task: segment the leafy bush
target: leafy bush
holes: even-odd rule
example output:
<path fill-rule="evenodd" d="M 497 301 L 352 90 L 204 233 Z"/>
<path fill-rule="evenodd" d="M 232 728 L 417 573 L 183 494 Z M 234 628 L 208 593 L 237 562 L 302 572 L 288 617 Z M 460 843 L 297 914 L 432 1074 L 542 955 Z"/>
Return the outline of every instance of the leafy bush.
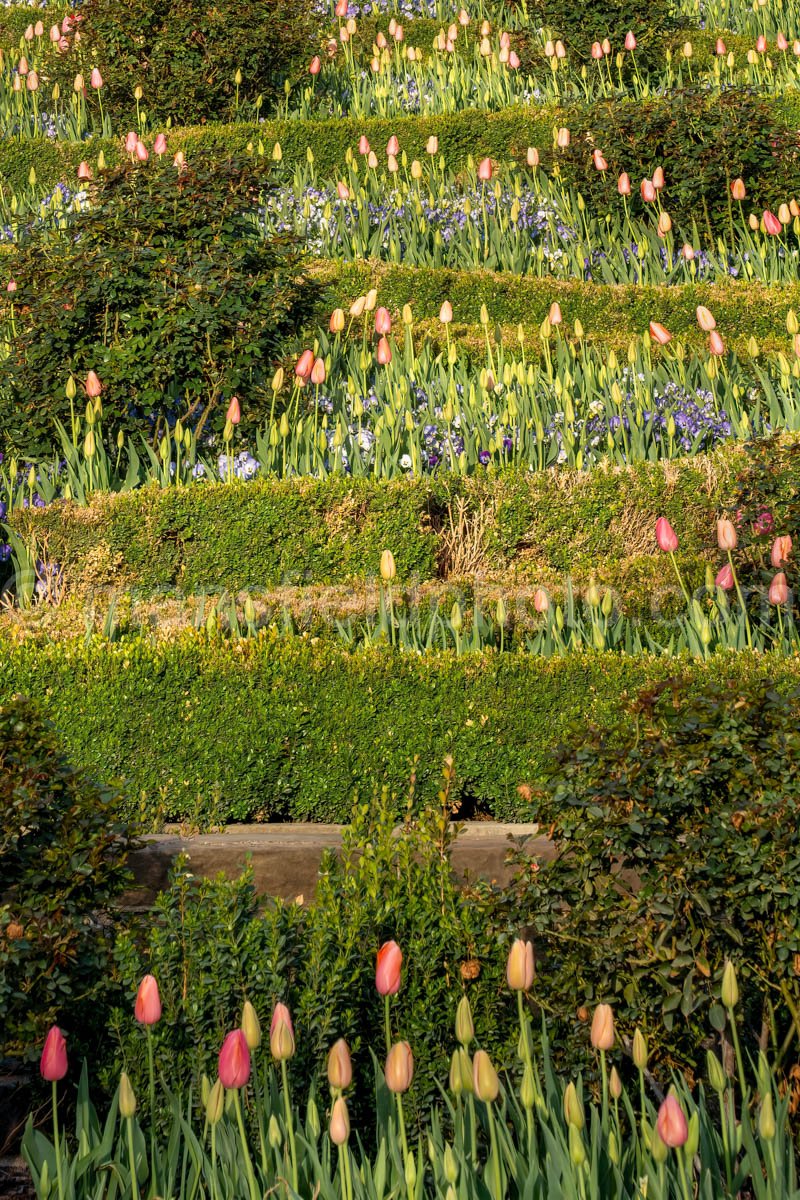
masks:
<path fill-rule="evenodd" d="M 645 59 L 650 45 L 655 42 L 661 50 L 661 40 L 666 29 L 671 8 L 669 0 L 609 0 L 578 0 L 568 5 L 552 0 L 532 0 L 528 7 L 537 25 L 544 25 L 555 35 L 565 40 L 573 54 L 588 59 L 592 42 L 609 38 L 615 51 L 620 49 L 629 30 L 635 33 L 641 45 L 640 56 Z"/>
<path fill-rule="evenodd" d="M 0 832 L 0 1010 L 3 1014 L 0 1053 L 20 1055 L 31 1054 L 47 1026 L 58 1020 L 75 1039 L 76 1049 L 89 1043 L 97 1020 L 97 1007 L 106 994 L 111 957 L 109 905 L 128 881 L 126 829 L 119 819 L 120 793 L 97 784 L 66 760 L 55 734 L 32 702 L 17 696 L 0 707 L 0 810 L 3 816 Z"/>
<path fill-rule="evenodd" d="M 239 104 L 251 106 L 262 96 L 267 112 L 282 95 L 284 79 L 309 57 L 309 43 L 314 44 L 315 20 L 312 7 L 304 0 L 273 0 L 267 11 L 258 0 L 218 0 L 211 6 L 200 0 L 132 0 L 122 6 L 114 0 L 87 0 L 81 9 L 85 59 L 101 67 L 110 109 L 121 119 L 132 120 L 134 89 L 139 85 L 144 89 L 144 104 L 151 119 L 187 124 L 234 117 Z M 235 85 L 236 72 L 241 71 L 241 87 Z"/>
<path fill-rule="evenodd" d="M 764 1001 L 744 1014 L 753 1042 L 764 1037 L 782 1055 L 792 1041 L 800 999 L 800 889 L 797 878 L 800 832 L 798 691 L 780 695 L 766 679 L 698 686 L 685 679 L 668 679 L 639 693 L 605 729 L 576 722 L 558 755 L 547 789 L 536 793 L 536 810 L 555 842 L 556 858 L 533 874 L 524 861 L 509 902 L 528 915 L 541 956 L 537 990 L 562 1017 L 553 1038 L 583 1037 L 580 1008 L 601 999 L 613 1003 L 624 1028 L 640 1022 L 659 1053 L 696 1070 L 698 1045 L 708 1022 L 720 1032 L 726 1022 L 716 997 L 725 958 L 735 959 L 744 978 Z"/>
<path fill-rule="evenodd" d="M 0 397 L 0 424 L 10 445 L 28 452 L 53 445 L 56 416 L 69 428 L 71 409 L 64 390 L 70 371 L 82 379 L 93 369 L 103 382 L 103 406 L 114 413 L 113 425 L 146 431 L 190 412 L 193 425 L 204 422 L 209 430 L 222 427 L 225 400 L 237 392 L 246 422 L 263 417 L 275 359 L 284 339 L 302 319 L 311 295 L 298 276 L 298 262 L 289 244 L 260 240 L 248 210 L 256 206 L 266 182 L 259 159 L 252 157 L 196 164 L 180 172 L 170 163 L 125 164 L 102 175 L 92 190 L 92 206 L 71 215 L 66 232 L 56 237 L 39 227 L 20 246 L 13 265 L 18 288 L 13 298 L 18 329 Z"/>

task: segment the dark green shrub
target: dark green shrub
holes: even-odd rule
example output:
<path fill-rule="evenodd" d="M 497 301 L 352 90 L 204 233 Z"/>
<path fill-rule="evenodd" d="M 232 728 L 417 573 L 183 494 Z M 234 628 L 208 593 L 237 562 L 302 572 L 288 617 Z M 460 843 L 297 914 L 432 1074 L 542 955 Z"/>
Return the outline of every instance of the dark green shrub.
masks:
<path fill-rule="evenodd" d="M 73 1038 L 75 1052 L 93 1042 L 99 1007 L 106 995 L 111 957 L 109 906 L 128 881 L 126 830 L 119 818 L 120 793 L 94 783 L 84 772 L 68 764 L 55 734 L 32 702 L 17 696 L 0 706 L 0 1013 L 0 1054 L 34 1057 L 44 1032 L 56 1020 Z"/>
<path fill-rule="evenodd" d="M 604 1000 L 613 1004 L 627 1037 L 639 1022 L 659 1055 L 689 1067 L 698 1067 L 697 1054 L 710 1022 L 720 1032 L 725 1021 L 717 996 L 724 959 L 734 960 L 750 995 L 765 996 L 762 1007 L 743 1012 L 750 1047 L 763 1035 L 776 1052 L 789 1043 L 800 1000 L 800 887 L 796 871 L 800 849 L 800 733 L 797 726 L 798 691 L 782 696 L 766 680 L 698 686 L 697 682 L 675 677 L 642 692 L 606 729 L 576 723 L 558 756 L 547 790 L 537 793 L 537 814 L 555 841 L 556 859 L 533 874 L 525 863 L 509 900 L 528 915 L 540 954 L 537 989 L 550 1010 L 561 1014 L 553 1037 L 586 1039 L 577 1010 Z"/>
<path fill-rule="evenodd" d="M 106 104 L 120 122 L 135 115 L 134 90 L 139 84 L 144 90 L 143 104 L 152 120 L 186 124 L 233 118 L 239 104 L 251 108 L 260 96 L 267 112 L 283 95 L 283 81 L 311 56 L 316 24 L 312 7 L 304 0 L 272 0 L 268 7 L 256 0 L 217 0 L 212 6 L 200 0 L 132 0 L 121 5 L 116 0 L 87 0 L 81 9 L 84 60 L 102 69 L 107 97 Z M 240 88 L 234 81 L 238 70 L 242 73 Z"/>
<path fill-rule="evenodd" d="M 181 173 L 169 163 L 125 164 L 103 175 L 93 189 L 91 208 L 72 214 L 66 231 L 57 237 L 36 229 L 21 245 L 14 261 L 17 338 L 6 364 L 0 403 L 0 426 L 10 446 L 30 452 L 53 444 L 55 416 L 70 426 L 70 406 L 64 391 L 70 371 L 82 380 L 92 368 L 103 382 L 103 405 L 113 427 L 153 433 L 161 421 L 190 413 L 192 424 L 221 429 L 226 401 L 234 392 L 240 397 L 245 424 L 263 417 L 276 355 L 284 339 L 302 321 L 311 293 L 298 276 L 298 262 L 289 244 L 260 240 L 250 215 L 266 182 L 260 160 L 251 157 L 206 163 L 199 159 Z"/>
<path fill-rule="evenodd" d="M 614 53 L 621 50 L 627 31 L 633 31 L 639 42 L 639 57 L 644 62 L 653 43 L 660 47 L 667 26 L 671 8 L 669 0 L 607 0 L 576 0 L 568 6 L 556 0 L 529 0 L 527 6 L 534 24 L 546 26 L 555 36 L 564 39 L 573 54 L 589 59 L 592 42 L 610 39 Z"/>

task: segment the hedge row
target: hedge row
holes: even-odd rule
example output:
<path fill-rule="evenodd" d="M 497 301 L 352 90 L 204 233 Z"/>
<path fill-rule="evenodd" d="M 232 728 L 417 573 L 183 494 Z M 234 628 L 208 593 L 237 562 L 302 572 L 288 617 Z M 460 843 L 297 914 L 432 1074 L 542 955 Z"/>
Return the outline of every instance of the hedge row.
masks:
<path fill-rule="evenodd" d="M 725 200 L 725 175 L 744 174 L 754 203 L 777 203 L 800 191 L 800 158 L 796 154 L 796 130 L 800 122 L 800 94 L 764 100 L 734 93 L 708 98 L 688 93 L 650 102 L 597 104 L 564 110 L 550 106 L 509 109 L 494 113 L 471 110 L 452 115 L 429 117 L 270 121 L 259 124 L 216 124 L 172 130 L 169 147 L 197 157 L 226 156 L 260 144 L 268 155 L 276 142 L 281 144 L 284 164 L 304 164 L 311 149 L 319 176 L 330 177 L 340 171 L 348 149 L 355 150 L 362 133 L 381 151 L 393 133 L 409 157 L 423 157 L 428 136 L 436 134 L 447 163 L 456 170 L 482 155 L 524 163 L 528 146 L 539 146 L 544 169 L 551 169 L 556 159 L 552 148 L 554 128 L 564 125 L 572 129 L 572 146 L 558 153 L 559 170 L 566 181 L 591 191 L 594 204 L 617 202 L 615 189 L 607 190 L 592 167 L 591 149 L 602 144 L 612 178 L 623 168 L 634 178 L 650 172 L 660 161 L 667 178 L 666 203 L 675 216 L 704 225 L 703 196 L 707 190 L 712 202 Z M 120 161 L 123 151 L 122 139 L 96 139 L 89 143 L 7 141 L 0 145 L 0 179 L 14 191 L 28 188 L 32 168 L 41 187 L 72 180 L 82 159 L 96 160 L 101 149 L 108 166 Z"/>
<path fill-rule="evenodd" d="M 705 349 L 708 340 L 696 322 L 697 305 L 710 307 L 728 344 L 745 345 L 753 335 L 763 349 L 790 350 L 785 318 L 790 308 L 800 311 L 800 285 L 727 282 L 680 285 L 603 287 L 580 281 L 559 281 L 483 271 L 463 271 L 362 261 L 344 263 L 321 259 L 309 265 L 308 274 L 324 287 L 317 319 L 326 324 L 331 310 L 339 304 L 347 309 L 352 300 L 372 287 L 378 290 L 379 302 L 397 316 L 405 303 L 410 302 L 415 320 L 436 320 L 443 300 L 451 301 L 456 322 L 478 325 L 482 304 L 486 305 L 493 326 L 523 327 L 537 332 L 553 301 L 559 301 L 567 326 L 580 319 L 587 338 L 625 338 L 644 332 L 653 319 L 664 323 L 674 335 Z"/>
<path fill-rule="evenodd" d="M 735 502 L 736 476 L 748 462 L 747 447 L 731 445 L 710 456 L 581 473 L 561 469 L 540 473 L 517 470 L 465 478 L 448 477 L 381 483 L 337 477 L 324 480 L 258 481 L 163 490 L 153 486 L 129 493 L 97 496 L 87 509 L 67 502 L 14 514 L 14 525 L 27 541 L 34 537 L 43 555 L 62 566 L 68 587 L 80 594 L 107 588 L 127 588 L 140 597 L 177 592 L 260 590 L 287 585 L 336 584 L 375 578 L 383 548 L 393 549 L 401 586 L 458 569 L 461 541 L 451 544 L 449 515 L 463 499 L 469 532 L 481 550 L 472 574 L 517 582 L 548 583 L 573 570 L 579 578 L 594 570 L 599 580 L 635 598 L 663 579 L 663 563 L 657 553 L 653 533 L 657 516 L 669 515 L 679 533 L 687 569 L 702 571 L 702 560 L 716 561 L 714 519 Z"/>
<path fill-rule="evenodd" d="M 253 641 L 227 642 L 186 635 L 169 644 L 26 644 L 6 647 L 0 659 L 0 696 L 21 692 L 44 702 L 73 762 L 104 778 L 123 777 L 132 806 L 148 819 L 341 821 L 348 818 L 355 791 L 366 797 L 383 780 L 402 797 L 415 757 L 420 790 L 427 796 L 437 789 L 443 755 L 454 754 L 463 816 L 486 811 L 499 819 L 536 819 L 536 808 L 518 793 L 520 785 L 539 786 L 568 724 L 579 719 L 605 727 L 619 717 L 622 696 L 680 673 L 696 684 L 719 679 L 741 684 L 769 678 L 786 693 L 800 682 L 800 663 L 745 654 L 715 657 L 708 663 L 616 655 L 586 655 L 547 660 L 525 655 L 402 655 L 376 650 L 353 653 L 331 644 L 265 636 Z"/>

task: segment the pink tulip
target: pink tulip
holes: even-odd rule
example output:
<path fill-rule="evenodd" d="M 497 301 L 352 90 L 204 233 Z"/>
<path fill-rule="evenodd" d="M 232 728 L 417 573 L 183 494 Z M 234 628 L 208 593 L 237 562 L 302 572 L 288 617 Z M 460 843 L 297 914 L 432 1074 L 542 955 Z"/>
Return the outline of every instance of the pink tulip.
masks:
<path fill-rule="evenodd" d="M 158 134 L 155 140 L 153 150 L 160 157 L 166 152 L 167 146 L 167 142 L 165 134 L 163 132 Z"/>
<path fill-rule="evenodd" d="M 717 356 L 722 356 L 725 352 L 724 342 L 721 336 L 717 330 L 712 330 L 709 335 L 709 350 L 712 355 Z"/>
<path fill-rule="evenodd" d="M 654 171 L 652 178 L 652 183 L 655 190 L 659 191 L 663 189 L 665 185 L 664 173 L 662 167 L 658 166 Z"/>
<path fill-rule="evenodd" d="M 337 0 L 335 7 L 335 15 L 338 17 L 346 17 L 348 13 L 348 9 L 349 5 L 348 0 Z"/>
<path fill-rule="evenodd" d="M 624 172 L 619 175 L 617 187 L 619 195 L 627 196 L 631 194 L 631 184 L 629 175 Z"/>
<path fill-rule="evenodd" d="M 725 56 L 727 53 L 727 48 L 725 42 L 720 38 L 718 38 L 715 45 L 715 52 L 717 56 Z"/>
<path fill-rule="evenodd" d="M 593 162 L 596 170 L 603 172 L 608 169 L 608 165 L 607 161 L 599 150 L 596 148 L 593 152 Z"/>
<path fill-rule="evenodd" d="M 591 57 L 596 60 L 599 60 L 603 58 L 603 53 L 601 44 L 595 40 L 591 47 Z"/>
<path fill-rule="evenodd" d="M 10 279 L 6 286 L 6 290 L 8 294 L 12 294 L 16 293 L 17 288 L 17 284 L 14 279 Z"/>
<path fill-rule="evenodd" d="M 756 519 L 753 523 L 753 532 L 758 535 L 767 534 L 771 533 L 774 528 L 774 520 L 771 513 L 766 510 L 762 510 Z"/>
<path fill-rule="evenodd" d="M 662 1142 L 670 1148 L 678 1148 L 684 1145 L 688 1138 L 688 1124 L 685 1116 L 676 1097 L 670 1092 L 659 1108 L 657 1119 L 657 1131 Z"/>
<path fill-rule="evenodd" d="M 103 79 L 101 73 L 98 68 L 94 68 L 91 73 L 90 80 L 91 87 L 97 90 L 101 89 L 103 86 Z"/>
<path fill-rule="evenodd" d="M 61 29 L 61 33 L 65 35 L 69 34 L 72 30 L 73 26 L 73 20 L 69 15 L 65 15 L 62 21 Z"/>
<path fill-rule="evenodd" d="M 511 69 L 516 70 L 520 67 L 520 60 L 518 56 L 515 51 L 511 50 L 509 56 L 508 64 Z"/>
<path fill-rule="evenodd" d="M 396 994 L 399 990 L 401 979 L 402 951 L 395 941 L 391 940 L 383 944 L 378 952 L 377 958 L 375 983 L 377 991 L 384 996 Z"/>
<path fill-rule="evenodd" d="M 59 51 L 63 53 L 69 49 L 69 40 L 63 36 L 59 39 L 58 46 Z M 75 37 L 76 44 L 80 39 L 80 34 L 76 32 Z M 99 71 L 98 76 L 99 78 Z"/>
<path fill-rule="evenodd" d="M 561 324 L 563 319 L 560 304 L 555 300 L 551 305 L 548 312 L 548 320 L 551 325 L 554 326 Z"/>
<path fill-rule="evenodd" d="M 731 590 L 734 586 L 735 582 L 732 569 L 730 564 L 726 562 L 718 572 L 715 578 L 715 585 L 726 591 Z"/>
<path fill-rule="evenodd" d="M 312 351 L 308 349 L 303 351 L 295 367 L 295 375 L 301 379 L 306 380 L 310 377 L 314 362 L 314 355 Z"/>
<path fill-rule="evenodd" d="M 58 24 L 53 24 L 49 31 L 49 37 L 51 42 L 56 43 L 60 40 L 61 35 L 61 31 Z"/>
<path fill-rule="evenodd" d="M 719 519 L 717 522 L 717 535 L 718 545 L 721 550 L 730 551 L 736 548 L 738 540 L 735 528 L 732 522 L 728 519 Z"/>
<path fill-rule="evenodd" d="M 641 196 L 644 202 L 654 202 L 656 198 L 656 190 L 651 180 L 645 178 L 641 183 L 640 188 Z"/>
<path fill-rule="evenodd" d="M 790 557 L 792 548 L 792 538 L 788 535 L 783 535 L 775 538 L 771 550 L 771 563 L 773 567 L 777 569 L 784 565 Z"/>
<path fill-rule="evenodd" d="M 538 148 L 534 147 L 528 147 L 526 157 L 527 165 L 532 168 L 537 167 L 540 162 L 540 154 Z"/>
<path fill-rule="evenodd" d="M 392 135 L 387 143 L 386 152 L 387 156 L 396 156 L 399 152 L 399 142 L 396 135 Z"/>
<path fill-rule="evenodd" d="M 137 140 L 136 149 L 136 157 L 141 162 L 146 162 L 149 158 L 149 153 L 141 140 Z"/>
<path fill-rule="evenodd" d="M 337 184 L 337 196 L 343 201 L 349 201 L 350 197 L 350 191 L 346 183 L 339 181 Z"/>
<path fill-rule="evenodd" d="M 533 602 L 535 611 L 540 614 L 547 612 L 550 606 L 549 598 L 545 590 L 541 588 L 537 588 L 534 594 Z"/>
<path fill-rule="evenodd" d="M 316 54 L 311 61 L 308 69 L 310 74 L 315 77 L 321 72 L 321 58 Z"/>
<path fill-rule="evenodd" d="M 136 146 L 139 139 L 135 131 L 129 131 L 126 136 L 125 145 L 125 152 L 131 154 L 135 154 L 136 150 Z"/>
<path fill-rule="evenodd" d="M 289 1060 L 295 1054 L 295 1040 L 293 1027 L 288 1007 L 279 1001 L 274 1007 L 270 1029 L 270 1047 L 273 1058 L 277 1061 Z"/>
<path fill-rule="evenodd" d="M 90 181 L 93 177 L 93 173 L 89 164 L 84 159 L 79 165 L 77 173 L 77 178 L 82 181 Z"/>
<path fill-rule="evenodd" d="M 95 399 L 101 395 L 102 389 L 102 385 L 100 379 L 94 371 L 90 370 L 87 375 L 84 387 L 87 396 L 91 399 Z"/>
<path fill-rule="evenodd" d="M 637 41 L 632 31 L 628 31 L 625 38 L 624 45 L 625 50 L 630 52 L 636 49 Z"/>
<path fill-rule="evenodd" d="M 767 49 L 767 40 L 764 34 L 758 36 L 756 44 L 756 50 L 760 53 L 765 53 Z"/>
<path fill-rule="evenodd" d="M 236 396 L 232 396 L 229 403 L 226 413 L 226 420 L 233 425 L 238 425 L 241 420 L 241 415 L 240 402 Z"/>
<path fill-rule="evenodd" d="M 556 141 L 558 148 L 564 149 L 570 146 L 571 136 L 570 130 L 566 127 L 561 127 L 557 130 Z"/>
<path fill-rule="evenodd" d="M 376 351 L 376 358 L 378 363 L 383 366 L 388 365 L 392 359 L 392 354 L 390 345 L 388 341 L 385 337 L 381 337 L 378 343 Z"/>
<path fill-rule="evenodd" d="M 776 606 L 780 606 L 786 604 L 789 595 L 789 591 L 785 573 L 781 571 L 775 574 L 771 582 L 769 589 L 769 599 L 770 603 Z"/>
<path fill-rule="evenodd" d="M 325 382 L 326 374 L 324 359 L 316 358 L 313 364 L 310 377 L 312 384 L 318 386 Z"/>
<path fill-rule="evenodd" d="M 426 152 L 432 156 L 438 154 L 439 146 L 438 136 L 432 135 L 427 139 L 426 146 Z"/>
<path fill-rule="evenodd" d="M 368 139 L 363 135 L 360 136 L 358 144 L 358 152 L 364 157 L 370 153 L 370 145 Z"/>
<path fill-rule="evenodd" d="M 53 1082 L 61 1080 L 66 1075 L 68 1067 L 65 1039 L 60 1029 L 56 1026 L 52 1026 L 47 1034 L 40 1059 L 40 1073 L 45 1080 Z"/>
<path fill-rule="evenodd" d="M 696 308 L 696 316 L 700 329 L 706 332 L 710 332 L 716 329 L 716 321 L 709 309 L 701 305 Z"/>
<path fill-rule="evenodd" d="M 775 236 L 781 234 L 782 230 L 782 225 L 778 218 L 769 210 L 764 210 L 762 218 L 766 233 Z"/>
<path fill-rule="evenodd" d="M 379 307 L 376 312 L 375 319 L 375 330 L 378 335 L 388 335 L 391 331 L 391 318 L 388 310 L 384 307 Z"/>
<path fill-rule="evenodd" d="M 784 52 L 788 49 L 788 40 L 782 32 L 779 32 L 776 39 L 776 46 L 779 51 Z"/>
<path fill-rule="evenodd" d="M 659 548 L 666 553 L 674 553 L 678 548 L 679 544 L 678 539 L 669 521 L 664 517 L 659 517 L 656 523 L 656 540 Z"/>
<path fill-rule="evenodd" d="M 670 342 L 672 336 L 662 323 L 651 321 L 649 325 L 650 334 L 654 341 L 661 345 L 665 345 Z"/>
<path fill-rule="evenodd" d="M 740 201 L 745 199 L 746 195 L 746 190 L 744 182 L 742 178 L 738 177 L 731 183 L 731 191 L 733 199 Z"/>
<path fill-rule="evenodd" d="M 226 1036 L 219 1054 L 218 1069 L 219 1078 L 225 1088 L 237 1089 L 246 1085 L 250 1076 L 251 1063 L 249 1050 L 245 1036 L 241 1029 L 235 1029 Z"/>
<path fill-rule="evenodd" d="M 146 974 L 141 981 L 137 993 L 134 1009 L 134 1014 L 137 1021 L 145 1025 L 152 1025 L 158 1022 L 162 1014 L 162 1008 L 157 981 L 152 974 Z"/>
<path fill-rule="evenodd" d="M 608 38 L 604 38 L 601 47 L 604 56 L 610 55 L 611 51 L 611 44 Z"/>
<path fill-rule="evenodd" d="M 483 181 L 487 181 L 491 180 L 493 170 L 491 158 L 485 157 L 487 158 L 482 159 L 478 168 L 478 178 Z"/>

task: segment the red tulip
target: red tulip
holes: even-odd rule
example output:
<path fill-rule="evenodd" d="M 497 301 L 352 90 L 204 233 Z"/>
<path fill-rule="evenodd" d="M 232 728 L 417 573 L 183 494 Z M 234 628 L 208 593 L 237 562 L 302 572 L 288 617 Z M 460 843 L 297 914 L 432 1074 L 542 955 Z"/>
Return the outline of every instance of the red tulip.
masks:
<path fill-rule="evenodd" d="M 135 1004 L 134 1013 L 136 1020 L 145 1025 L 152 1025 L 158 1022 L 162 1014 L 162 1008 L 157 981 L 152 974 L 146 974 L 141 981 L 137 993 Z"/>
<path fill-rule="evenodd" d="M 383 996 L 396 994 L 399 990 L 401 978 L 402 952 L 396 942 L 392 940 L 383 944 L 378 952 L 377 958 L 375 982 L 377 991 Z"/>
<path fill-rule="evenodd" d="M 732 569 L 730 564 L 726 562 L 718 572 L 715 578 L 715 585 L 726 591 L 731 590 L 734 586 L 735 582 Z"/>
<path fill-rule="evenodd" d="M 792 538 L 788 535 L 783 535 L 775 538 L 771 550 L 771 563 L 774 568 L 778 569 L 787 562 L 791 554 L 792 546 Z"/>
<path fill-rule="evenodd" d="M 650 334 L 654 341 L 661 345 L 665 345 L 670 342 L 672 336 L 662 323 L 651 321 L 649 325 Z"/>
<path fill-rule="evenodd" d="M 310 377 L 314 362 L 314 355 L 312 351 L 308 349 L 303 351 L 295 367 L 295 375 L 306 382 Z"/>
<path fill-rule="evenodd" d="M 778 606 L 786 604 L 789 595 L 789 591 L 785 573 L 781 571 L 775 574 L 771 582 L 769 589 L 769 600 L 771 604 Z"/>
<path fill-rule="evenodd" d="M 728 551 L 735 549 L 737 545 L 738 540 L 735 528 L 732 522 L 728 519 L 719 519 L 717 522 L 717 535 L 718 545 L 721 550 Z"/>
<path fill-rule="evenodd" d="M 66 1074 L 68 1068 L 65 1039 L 60 1029 L 56 1026 L 52 1026 L 47 1034 L 40 1059 L 40 1073 L 44 1079 L 51 1082 L 61 1080 Z"/>
<path fill-rule="evenodd" d="M 670 1092 L 661 1105 L 658 1113 L 656 1127 L 662 1142 L 668 1147 L 675 1148 L 683 1146 L 688 1138 L 688 1124 L 685 1116 L 676 1097 Z"/>
<path fill-rule="evenodd" d="M 236 395 L 232 396 L 227 409 L 226 416 L 226 420 L 235 425 L 239 424 L 241 420 L 241 416 L 240 403 Z"/>
<path fill-rule="evenodd" d="M 656 523 L 656 538 L 659 548 L 666 553 L 674 553 L 678 548 L 679 544 L 678 539 L 669 521 L 664 517 L 659 517 Z"/>
<path fill-rule="evenodd" d="M 781 223 L 775 215 L 769 210 L 764 210 L 762 218 L 766 233 L 774 236 L 779 235 L 782 231 L 782 227 Z"/>
<path fill-rule="evenodd" d="M 250 1076 L 251 1063 L 249 1050 L 245 1036 L 241 1029 L 235 1029 L 226 1036 L 219 1054 L 218 1069 L 219 1078 L 225 1088 L 235 1089 L 245 1086 Z"/>

